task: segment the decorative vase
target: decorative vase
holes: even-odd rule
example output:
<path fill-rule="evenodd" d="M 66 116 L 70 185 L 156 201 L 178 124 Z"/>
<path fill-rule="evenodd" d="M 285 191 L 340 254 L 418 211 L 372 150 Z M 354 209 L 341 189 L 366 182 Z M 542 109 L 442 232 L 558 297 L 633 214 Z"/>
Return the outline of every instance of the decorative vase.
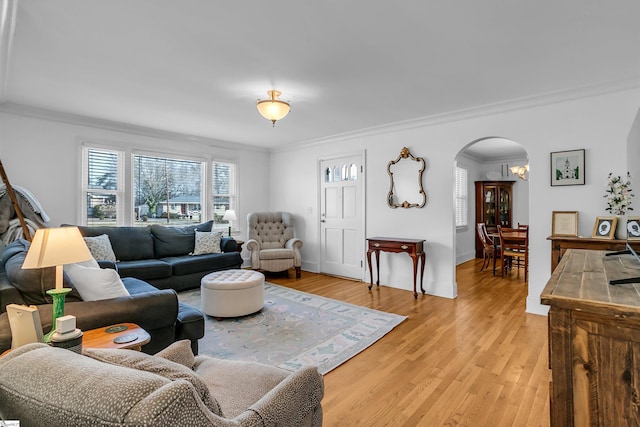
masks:
<path fill-rule="evenodd" d="M 627 240 L 627 216 L 625 215 L 618 215 L 617 218 L 618 219 L 616 228 L 615 233 L 615 239 L 620 240 Z"/>

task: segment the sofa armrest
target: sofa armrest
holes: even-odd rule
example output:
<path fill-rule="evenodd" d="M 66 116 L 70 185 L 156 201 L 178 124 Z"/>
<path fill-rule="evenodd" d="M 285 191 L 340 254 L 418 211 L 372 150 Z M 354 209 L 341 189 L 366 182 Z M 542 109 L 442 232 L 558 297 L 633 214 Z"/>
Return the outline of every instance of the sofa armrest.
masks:
<path fill-rule="evenodd" d="M 277 425 L 281 424 L 300 425 L 310 421 L 310 425 L 317 426 L 322 425 L 322 410 L 321 403 L 324 393 L 324 385 L 323 378 L 315 366 L 305 366 L 288 376 L 248 409 L 249 413 L 254 412 L 258 414 L 262 422 L 266 425 Z"/>
<path fill-rule="evenodd" d="M 221 248 L 222 252 L 233 252 L 237 251 L 237 244 L 236 240 L 232 237 L 226 236 L 228 237 L 223 237 L 221 240 Z"/>
<path fill-rule="evenodd" d="M 175 291 L 169 289 L 98 301 L 70 302 L 65 304 L 65 315 L 76 315 L 76 326 L 83 331 L 125 322 L 135 323 L 149 332 L 153 338 L 153 331 L 169 327 L 174 329 L 178 311 L 178 299 Z M 0 352 L 11 347 L 11 333 L 7 314 L 0 314 Z M 37 305 L 44 334 L 50 332 L 52 324 L 52 304 Z"/>
<path fill-rule="evenodd" d="M 259 252 L 260 250 L 260 245 L 257 240 L 253 239 L 249 239 L 245 244 L 245 248 L 246 247 L 250 254 L 250 258 L 252 266 L 255 269 L 259 268 L 260 264 Z"/>
<path fill-rule="evenodd" d="M 0 272 L 0 313 L 6 312 L 6 305 L 11 304 L 15 304 L 24 305 L 25 303 L 19 291 L 14 287 L 10 284 L 4 272 Z"/>
<path fill-rule="evenodd" d="M 294 251 L 294 266 L 299 267 L 301 266 L 301 256 L 300 249 L 302 246 L 302 242 L 300 239 L 296 238 L 291 238 L 293 239 L 289 239 L 285 244 L 285 247 Z"/>

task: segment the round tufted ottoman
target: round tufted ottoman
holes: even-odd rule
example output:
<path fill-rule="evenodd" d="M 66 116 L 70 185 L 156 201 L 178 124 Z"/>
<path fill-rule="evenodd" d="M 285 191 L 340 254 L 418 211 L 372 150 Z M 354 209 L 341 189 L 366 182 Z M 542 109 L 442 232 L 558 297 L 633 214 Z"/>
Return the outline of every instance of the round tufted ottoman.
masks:
<path fill-rule="evenodd" d="M 254 313 L 262 309 L 264 302 L 264 274 L 252 270 L 232 269 L 210 273 L 201 279 L 201 295 L 202 311 L 206 314 L 217 318 L 228 317 L 238 317 Z"/>

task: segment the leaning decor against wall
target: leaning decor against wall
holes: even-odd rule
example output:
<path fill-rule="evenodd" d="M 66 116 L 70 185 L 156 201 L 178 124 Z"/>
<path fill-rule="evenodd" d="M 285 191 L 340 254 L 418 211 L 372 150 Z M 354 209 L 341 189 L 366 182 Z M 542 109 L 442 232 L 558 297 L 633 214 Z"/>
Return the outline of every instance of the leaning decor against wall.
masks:
<path fill-rule="evenodd" d="M 550 153 L 550 158 L 551 186 L 560 186 L 581 185 L 585 185 L 585 149 L 578 150 L 555 152 Z"/>
<path fill-rule="evenodd" d="M 421 208 L 425 206 L 427 198 L 423 188 L 422 179 L 423 173 L 425 169 L 425 160 L 421 157 L 414 157 L 410 152 L 408 148 L 404 147 L 397 158 L 388 163 L 387 169 L 390 179 L 390 188 L 387 200 L 389 207 L 394 209 L 399 207 L 406 208 L 416 207 Z M 401 161 L 408 160 L 408 162 Z"/>

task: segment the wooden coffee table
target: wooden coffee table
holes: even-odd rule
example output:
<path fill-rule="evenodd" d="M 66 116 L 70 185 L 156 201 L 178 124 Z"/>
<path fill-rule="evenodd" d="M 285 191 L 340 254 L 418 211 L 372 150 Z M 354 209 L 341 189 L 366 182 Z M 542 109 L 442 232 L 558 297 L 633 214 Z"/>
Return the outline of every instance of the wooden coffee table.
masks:
<path fill-rule="evenodd" d="M 131 349 L 141 351 L 141 347 L 149 342 L 151 338 L 148 332 L 134 323 L 120 323 L 118 324 L 109 326 L 86 331 L 84 332 L 82 343 L 83 348 L 103 348 L 126 349 Z"/>

